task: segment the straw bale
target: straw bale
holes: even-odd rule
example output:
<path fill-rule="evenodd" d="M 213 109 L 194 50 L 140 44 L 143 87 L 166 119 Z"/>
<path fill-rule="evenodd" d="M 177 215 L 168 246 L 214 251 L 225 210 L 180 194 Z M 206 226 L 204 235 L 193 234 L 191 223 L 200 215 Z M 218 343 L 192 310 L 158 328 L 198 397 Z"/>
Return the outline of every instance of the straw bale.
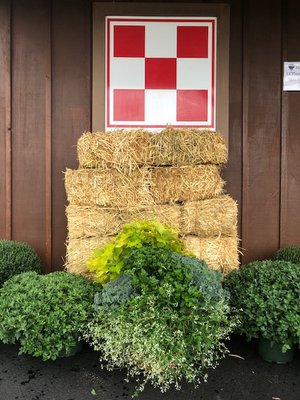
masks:
<path fill-rule="evenodd" d="M 141 129 L 129 130 L 124 130 L 120 129 L 112 132 L 85 132 L 79 139 L 77 145 L 77 151 L 80 168 L 115 168 L 119 170 L 127 170 L 131 171 L 141 165 L 148 165 L 152 163 L 153 154 L 152 133 Z"/>
<path fill-rule="evenodd" d="M 175 202 L 190 201 L 198 200 L 215 197 L 221 194 L 224 183 L 220 175 L 218 166 L 214 165 L 199 165 L 195 166 L 175 167 L 160 167 L 152 169 L 151 178 L 151 186 L 150 190 L 155 202 L 159 204 Z"/>
<path fill-rule="evenodd" d="M 215 198 L 202 200 L 199 201 L 187 202 L 183 205 L 182 212 L 182 233 L 196 235 L 200 237 L 211 237 L 223 235 L 224 236 L 237 236 L 237 204 L 229 195 L 222 195 Z"/>
<path fill-rule="evenodd" d="M 218 164 L 226 163 L 228 154 L 224 139 L 219 133 L 214 131 L 185 128 L 175 129 L 168 125 L 162 132 L 157 134 L 154 138 L 155 156 L 155 164 L 160 165 L 172 165 L 177 166 L 203 164 L 203 163 Z"/>
<path fill-rule="evenodd" d="M 93 169 L 81 169 L 75 170 L 67 169 L 65 176 L 65 185 L 69 203 L 75 205 L 94 205 L 118 207 L 129 207 L 146 206 L 154 203 L 149 192 L 149 172 L 145 169 L 141 168 L 126 174 L 113 169 L 109 170 Z"/>
<path fill-rule="evenodd" d="M 147 208 L 127 209 L 107 208 L 96 206 L 85 206 L 69 205 L 66 209 L 66 213 L 68 221 L 68 229 L 69 239 L 100 236 L 113 235 L 117 234 L 120 230 L 123 224 L 136 219 L 140 219 L 151 220 L 155 219 L 161 223 L 171 226 L 176 230 L 180 230 L 180 225 L 181 209 L 179 205 L 157 205 Z"/>
<path fill-rule="evenodd" d="M 175 129 L 168 125 L 162 132 L 155 134 L 142 129 L 127 130 L 121 129 L 110 132 L 86 132 L 79 139 L 77 145 L 77 151 L 80 168 L 115 168 L 119 170 L 132 170 L 142 165 L 167 166 L 165 165 L 177 166 L 203 164 L 222 164 L 227 162 L 227 150 L 224 139 L 219 133 L 214 131 L 185 128 Z"/>
<path fill-rule="evenodd" d="M 239 267 L 238 246 L 238 237 L 229 237 L 207 238 L 200 238 L 196 236 L 186 236 L 183 240 L 188 250 L 192 252 L 200 259 L 205 260 L 209 268 L 213 269 L 218 270 L 224 274 L 228 273 L 232 270 Z"/>
<path fill-rule="evenodd" d="M 105 245 L 113 238 L 108 236 L 106 237 L 88 238 L 84 238 L 68 240 L 67 245 L 66 262 L 65 266 L 67 271 L 77 274 L 81 274 L 89 276 L 93 275 L 87 270 L 86 262 L 89 258 L 93 256 L 94 249 L 103 247 Z"/>

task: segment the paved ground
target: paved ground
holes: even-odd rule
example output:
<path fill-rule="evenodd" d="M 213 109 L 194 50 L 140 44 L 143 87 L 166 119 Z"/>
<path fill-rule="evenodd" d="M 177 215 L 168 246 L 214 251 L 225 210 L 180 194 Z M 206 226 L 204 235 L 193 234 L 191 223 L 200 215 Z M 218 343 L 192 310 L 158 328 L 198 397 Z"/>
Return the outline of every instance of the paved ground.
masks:
<path fill-rule="evenodd" d="M 124 382 L 125 374 L 123 370 L 112 373 L 99 369 L 97 354 L 87 347 L 78 355 L 65 359 L 60 359 L 53 362 L 46 362 L 27 356 L 17 356 L 17 346 L 0 345 L 0 400 L 99 400 L 130 399 L 134 384 Z M 230 347 L 232 353 L 241 356 L 244 360 L 236 357 L 230 356 L 223 360 L 217 369 L 210 371 L 208 382 L 196 390 L 190 385 L 185 385 L 181 393 L 173 389 L 163 395 L 157 390 L 147 387 L 141 395 L 140 400 L 246 400 L 300 400 L 300 354 L 296 354 L 295 361 L 288 365 L 269 364 L 261 360 L 255 351 L 255 343 L 247 343 L 239 338 L 233 338 Z"/>

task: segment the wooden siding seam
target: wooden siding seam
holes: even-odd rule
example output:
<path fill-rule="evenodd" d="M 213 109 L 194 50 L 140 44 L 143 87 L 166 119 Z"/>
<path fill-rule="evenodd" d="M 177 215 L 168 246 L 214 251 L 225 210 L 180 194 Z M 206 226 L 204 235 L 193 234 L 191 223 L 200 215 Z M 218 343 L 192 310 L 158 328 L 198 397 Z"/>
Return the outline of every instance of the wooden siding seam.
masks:
<path fill-rule="evenodd" d="M 243 232 L 244 234 L 244 222 L 243 218 L 244 206 L 244 121 L 243 117 L 244 113 L 244 18 L 244 11 L 245 7 L 244 0 L 241 0 L 241 28 L 242 26 L 241 33 L 241 170 L 240 183 L 241 191 L 240 189 L 241 200 L 240 209 L 239 211 L 241 216 L 240 219 L 240 229 L 241 235 L 240 240 L 240 245 L 242 253 L 240 257 L 242 265 L 244 260 L 244 251 L 243 247 L 244 239 Z"/>
<path fill-rule="evenodd" d="M 282 87 L 281 94 L 281 102 L 280 106 L 281 110 L 281 122 L 281 132 L 280 171 L 280 199 L 279 222 L 280 222 L 279 239 L 278 247 L 281 248 L 285 234 L 286 213 L 285 212 L 284 205 L 286 204 L 285 200 L 286 194 L 286 151 L 287 150 L 286 135 L 285 134 L 287 129 L 286 112 L 287 106 L 286 97 Z M 282 0 L 281 4 L 282 6 L 282 31 L 281 38 L 282 36 L 281 49 L 281 65 L 282 69 L 281 74 L 281 84 L 283 81 L 283 63 L 286 59 L 287 32 L 285 23 L 287 16 L 286 3 Z"/>
<path fill-rule="evenodd" d="M 247 65 L 245 61 L 246 60 L 245 41 L 245 20 L 246 22 L 245 13 L 245 0 L 243 0 L 242 9 L 242 28 L 243 26 L 242 35 L 242 144 L 241 142 L 242 150 L 242 205 L 241 232 L 243 243 L 246 243 L 246 235 L 247 217 L 246 210 L 248 205 L 246 193 L 248 185 L 248 180 L 247 167 L 245 169 L 246 161 L 248 161 L 248 157 L 246 145 L 248 137 L 248 128 L 247 130 L 248 115 L 245 114 L 248 113 L 248 99 L 246 96 L 246 87 L 248 84 L 248 76 L 245 70 Z M 243 264 L 245 259 L 245 254 L 243 254 L 242 259 Z"/>
<path fill-rule="evenodd" d="M 93 112 L 92 114 L 93 106 L 93 49 L 93 28 L 94 30 L 93 21 L 93 0 L 90 0 L 90 50 L 90 67 L 89 65 L 90 79 L 89 86 L 90 92 L 89 96 L 90 106 L 90 110 L 89 122 L 90 126 L 89 129 L 91 133 L 93 129 Z"/>
<path fill-rule="evenodd" d="M 12 61 L 12 11 L 13 13 L 12 1 L 9 1 L 8 11 L 9 13 L 9 30 L 8 34 L 9 38 L 9 43 L 8 47 L 9 53 L 7 56 L 7 61 L 9 64 L 7 68 L 8 75 L 5 80 L 6 103 L 5 120 L 5 125 L 6 129 L 5 136 L 5 235 L 6 239 L 11 240 L 12 236 L 12 136 L 12 82 Z"/>
<path fill-rule="evenodd" d="M 49 48 L 47 62 L 47 73 L 45 79 L 45 99 L 46 97 L 45 106 L 45 166 L 45 229 L 46 241 L 45 245 L 46 253 L 46 272 L 51 272 L 52 258 L 52 20 L 52 7 L 53 9 L 52 0 L 50 0 L 50 12 L 49 35 Z"/>

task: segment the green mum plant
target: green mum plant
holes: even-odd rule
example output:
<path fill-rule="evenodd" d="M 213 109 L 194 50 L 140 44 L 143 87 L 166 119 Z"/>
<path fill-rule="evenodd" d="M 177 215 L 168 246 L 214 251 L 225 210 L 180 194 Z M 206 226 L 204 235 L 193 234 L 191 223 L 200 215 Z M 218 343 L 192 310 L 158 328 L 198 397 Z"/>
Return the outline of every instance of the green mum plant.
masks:
<path fill-rule="evenodd" d="M 238 328 L 238 333 L 245 334 L 248 339 L 262 337 L 274 343 L 281 345 L 283 351 L 288 350 L 295 343 L 300 344 L 300 268 L 296 265 L 286 261 L 276 260 L 267 260 L 263 261 L 256 261 L 231 272 L 225 279 L 225 286 L 230 292 L 230 299 L 231 305 L 242 324 Z"/>
<path fill-rule="evenodd" d="M 5 343 L 20 342 L 20 353 L 27 353 L 37 357 L 41 357 L 45 360 L 51 359 L 53 360 L 60 356 L 63 351 L 67 353 L 78 344 L 79 331 L 82 326 L 87 323 L 93 312 L 93 298 L 99 287 L 85 277 L 64 272 L 57 272 L 46 275 L 38 275 L 34 272 L 28 272 L 15 276 L 6 282 L 0 291 L 0 340 Z"/>
<path fill-rule="evenodd" d="M 276 253 L 275 252 L 274 259 L 288 261 L 293 263 L 300 264 L 300 246 L 294 245 L 290 246 L 289 246 L 279 249 Z"/>
<path fill-rule="evenodd" d="M 15 241 L 7 240 L 0 240 L 0 288 L 3 284 L 3 283 L 12 277 L 21 273 L 30 271 L 34 271 L 38 273 L 42 273 L 42 267 L 40 258 L 32 247 L 25 243 Z"/>
<path fill-rule="evenodd" d="M 178 253 L 185 253 L 183 244 L 178 235 L 178 233 L 171 228 L 154 221 L 150 221 L 138 220 L 124 225 L 123 228 L 117 236 L 103 248 L 94 250 L 93 257 L 88 260 L 87 263 L 88 270 L 95 274 L 95 281 L 104 285 L 119 276 L 123 268 L 123 258 L 134 248 L 140 248 L 145 245 L 150 245 L 153 247 L 157 247 L 162 244 L 166 244 L 174 251 Z"/>
<path fill-rule="evenodd" d="M 208 269 L 205 263 L 193 257 L 185 256 L 175 253 L 166 244 L 148 244 L 130 250 L 123 259 L 122 274 L 115 280 L 108 283 L 100 294 L 96 296 L 96 311 L 93 319 L 84 329 L 83 336 L 101 355 L 101 361 L 109 369 L 126 367 L 130 377 L 135 377 L 139 383 L 136 394 L 143 389 L 147 382 L 165 391 L 173 384 L 178 390 L 183 379 L 194 383 L 196 387 L 199 382 L 206 379 L 206 370 L 217 366 L 218 360 L 228 353 L 224 341 L 235 324 L 229 318 L 228 292 L 222 288 L 221 281 L 222 277 L 220 273 Z"/>

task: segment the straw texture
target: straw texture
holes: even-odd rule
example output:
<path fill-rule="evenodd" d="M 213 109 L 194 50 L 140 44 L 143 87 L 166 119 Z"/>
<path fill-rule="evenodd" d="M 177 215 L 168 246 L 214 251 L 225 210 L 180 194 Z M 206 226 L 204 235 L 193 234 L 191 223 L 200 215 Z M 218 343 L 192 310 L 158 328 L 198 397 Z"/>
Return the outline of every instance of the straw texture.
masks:
<path fill-rule="evenodd" d="M 237 203 L 229 196 L 223 194 L 224 183 L 220 175 L 220 166 L 227 162 L 227 150 L 223 137 L 217 132 L 185 128 L 177 129 L 167 126 L 161 133 L 152 133 L 141 129 L 106 132 L 84 133 L 78 141 L 77 149 L 80 168 L 76 170 L 67 169 L 65 176 L 65 185 L 69 204 L 66 210 L 68 225 L 68 237 L 66 267 L 68 271 L 93 277 L 86 267 L 86 260 L 92 256 L 94 248 L 102 247 L 120 231 L 123 224 L 137 219 L 156 220 L 172 227 L 179 231 L 187 248 L 199 258 L 205 260 L 210 268 L 218 270 L 225 274 L 239 266 L 237 228 Z"/>
<path fill-rule="evenodd" d="M 209 268 L 218 270 L 224 274 L 228 273 L 239 266 L 238 253 L 238 241 L 237 237 L 202 238 L 195 236 L 189 235 L 183 238 L 184 243 L 187 249 L 196 255 L 200 259 L 204 259 L 207 263 Z M 66 267 L 67 271 L 79 274 L 91 275 L 87 269 L 86 264 L 87 260 L 93 255 L 93 250 L 96 248 L 102 247 L 110 241 L 114 237 L 110 236 L 97 236 L 99 237 L 82 238 L 69 240 L 67 244 L 67 254 Z"/>
<path fill-rule="evenodd" d="M 112 132 L 85 132 L 79 139 L 77 145 L 77 151 L 80 168 L 98 168 L 107 169 L 114 168 L 120 170 L 127 170 L 131 171 L 141 165 L 147 165 L 153 163 L 153 156 L 154 146 L 152 138 L 154 135 L 147 131 L 141 129 L 128 131 L 120 129 Z"/>
<path fill-rule="evenodd" d="M 68 241 L 67 245 L 66 270 L 73 273 L 86 275 L 90 277 L 92 275 L 87 269 L 86 263 L 89 258 L 93 256 L 93 251 L 97 248 L 103 247 L 105 245 L 113 238 L 108 236 L 106 237 L 101 237 L 73 239 Z"/>
<path fill-rule="evenodd" d="M 176 205 L 154 205 L 148 208 L 134 209 L 127 209 L 107 208 L 95 206 L 84 206 L 70 205 L 66 208 L 66 212 L 68 223 L 68 227 L 69 241 L 78 238 L 101 236 L 116 235 L 121 229 L 122 225 L 136 219 L 152 220 L 155 219 L 161 223 L 171 226 L 177 230 L 180 230 L 181 210 L 181 206 L 174 204 Z"/>
<path fill-rule="evenodd" d="M 158 204 L 174 202 L 190 201 L 211 198 L 221 194 L 224 183 L 220 175 L 218 166 L 214 165 L 198 165 L 196 166 L 172 167 L 159 167 L 152 170 L 151 175 L 151 181 L 150 190 L 154 200 Z"/>
<path fill-rule="evenodd" d="M 218 133 L 214 131 L 184 128 L 180 129 L 175 129 L 169 126 L 165 128 L 162 132 L 155 134 L 149 132 L 141 129 L 129 130 L 125 130 L 119 129 L 112 132 L 86 132 L 79 139 L 77 145 L 77 151 L 80 168 L 105 168 L 103 169 L 115 168 L 119 170 L 132 170 L 141 165 L 147 165 L 164 166 L 168 165 L 177 166 L 203 164 L 222 164 L 227 162 L 227 150 L 223 137 Z"/>
<path fill-rule="evenodd" d="M 138 169 L 126 174 L 113 169 L 108 170 L 96 169 L 81 169 L 75 170 L 67 169 L 65 176 L 65 186 L 69 203 L 73 205 L 95 205 L 117 207 L 130 207 L 145 206 L 154 203 L 149 191 L 149 173 L 147 169 Z"/>
<path fill-rule="evenodd" d="M 201 200 L 202 201 L 186 202 L 182 207 L 182 234 L 192 234 L 201 237 L 212 237 L 221 235 L 230 237 L 237 236 L 237 204 L 229 195 L 223 195 L 211 199 Z"/>
<path fill-rule="evenodd" d="M 184 238 L 184 242 L 188 250 L 192 252 L 200 259 L 205 260 L 209 268 L 213 269 L 218 270 L 224 274 L 228 274 L 232 270 L 239 267 L 238 246 L 238 241 L 237 237 L 229 237 L 207 238 L 200 238 L 196 236 L 187 236 Z"/>
<path fill-rule="evenodd" d="M 169 126 L 165 128 L 162 132 L 156 135 L 154 139 L 155 145 L 155 165 L 172 165 L 177 166 L 203 164 L 209 163 L 212 164 L 222 164 L 227 162 L 227 150 L 224 139 L 220 134 L 214 131 L 193 129 L 187 128 L 175 129 Z"/>

